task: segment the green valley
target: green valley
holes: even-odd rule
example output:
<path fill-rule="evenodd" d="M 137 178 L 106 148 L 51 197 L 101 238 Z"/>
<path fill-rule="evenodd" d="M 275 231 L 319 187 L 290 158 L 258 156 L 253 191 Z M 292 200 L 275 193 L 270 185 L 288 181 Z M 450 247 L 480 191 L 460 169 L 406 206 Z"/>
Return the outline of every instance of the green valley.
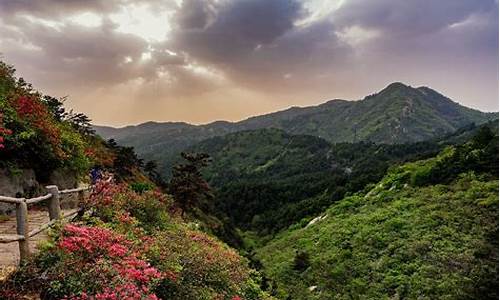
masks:
<path fill-rule="evenodd" d="M 1 121 L 0 165 L 10 177 L 19 169 L 32 167 L 40 185 L 50 182 L 53 173 L 62 170 L 70 171 L 75 180 L 88 182 L 87 174 L 97 169 L 112 175 L 113 180 L 97 180 L 93 191 L 80 205 L 80 213 L 68 223 L 52 227 L 49 240 L 40 245 L 40 252 L 1 282 L 0 298 L 19 299 L 35 293 L 46 299 L 182 299 L 496 299 L 498 278 L 498 127 L 498 114 L 484 113 L 463 107 L 428 88 L 413 88 L 396 82 L 378 93 L 356 102 L 335 100 L 316 107 L 296 108 L 235 123 L 221 122 L 198 126 L 181 123 L 158 124 L 153 122 L 121 129 L 95 127 L 108 141 L 95 134 L 86 115 L 65 111 L 62 100 L 40 94 L 22 80 L 14 77 L 14 69 L 4 64 L 0 87 Z M 40 190 L 29 190 L 20 195 L 38 194 Z"/>

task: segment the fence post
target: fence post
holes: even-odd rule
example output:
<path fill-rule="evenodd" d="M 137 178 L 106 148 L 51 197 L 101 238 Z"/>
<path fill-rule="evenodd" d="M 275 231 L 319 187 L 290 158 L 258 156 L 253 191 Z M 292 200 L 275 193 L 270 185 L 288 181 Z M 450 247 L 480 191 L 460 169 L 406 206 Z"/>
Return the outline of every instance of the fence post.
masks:
<path fill-rule="evenodd" d="M 52 197 L 48 199 L 48 207 L 50 220 L 57 219 L 59 219 L 61 216 L 60 199 L 60 195 L 58 187 L 55 185 L 49 185 L 51 186 L 46 186 L 46 188 L 51 195 L 52 193 Z"/>
<path fill-rule="evenodd" d="M 84 199 L 84 191 L 82 190 L 78 192 L 78 205 L 81 205 L 83 203 Z"/>
<path fill-rule="evenodd" d="M 24 202 L 16 204 L 16 211 L 17 233 L 19 235 L 23 235 L 24 239 L 18 241 L 19 245 L 20 258 L 20 262 L 24 261 L 28 258 L 30 253 L 29 246 L 29 238 L 28 233 L 29 235 L 28 220 L 28 211 L 26 202 L 22 201 Z"/>

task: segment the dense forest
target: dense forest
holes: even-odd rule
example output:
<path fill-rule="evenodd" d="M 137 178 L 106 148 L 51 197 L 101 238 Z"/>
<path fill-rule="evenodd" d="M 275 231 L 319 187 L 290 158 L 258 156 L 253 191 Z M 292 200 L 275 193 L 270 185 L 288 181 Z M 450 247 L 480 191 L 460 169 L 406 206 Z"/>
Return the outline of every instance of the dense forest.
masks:
<path fill-rule="evenodd" d="M 390 144 L 412 143 L 428 140 L 454 132 L 472 124 L 480 124 L 498 119 L 498 113 L 486 113 L 462 106 L 429 87 L 412 87 L 396 81 L 381 90 L 358 101 L 334 100 L 316 106 L 304 107 L 293 107 L 286 110 L 249 118 L 235 123 L 219 121 L 203 125 L 195 125 L 179 122 L 169 122 L 163 123 L 151 122 L 120 128 L 101 126 L 94 126 L 95 130 L 103 137 L 116 139 L 120 144 L 134 147 L 139 155 L 144 158 L 157 161 L 161 172 L 165 178 L 170 177 L 172 167 L 182 151 L 206 139 L 242 131 L 264 129 L 280 129 L 291 135 L 306 135 L 319 137 L 331 143 L 345 143 L 368 142 Z"/>
<path fill-rule="evenodd" d="M 209 139 L 196 145 L 191 151 L 209 153 L 213 162 L 204 171 L 206 178 L 216 190 L 215 205 L 218 210 L 229 216 L 232 222 L 240 229 L 255 231 L 262 235 L 272 234 L 297 222 L 306 222 L 343 197 L 364 189 L 368 184 L 378 182 L 386 173 L 390 166 L 431 157 L 449 145 L 463 143 L 483 127 L 473 125 L 469 125 L 453 133 L 429 141 L 406 144 L 377 144 L 368 142 L 331 144 L 321 138 L 301 135 L 295 136 L 276 129 L 266 129 L 254 131 L 246 131 Z M 486 124 L 492 131 L 498 131 L 497 121 Z"/>

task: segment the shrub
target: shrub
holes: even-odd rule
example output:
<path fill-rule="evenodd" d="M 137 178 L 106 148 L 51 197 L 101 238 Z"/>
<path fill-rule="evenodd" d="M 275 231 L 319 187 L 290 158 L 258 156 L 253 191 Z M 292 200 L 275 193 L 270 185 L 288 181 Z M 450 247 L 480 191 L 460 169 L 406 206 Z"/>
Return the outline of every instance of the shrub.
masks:
<path fill-rule="evenodd" d="M 67 114 L 62 107 L 62 103 L 55 98 L 44 96 L 22 79 L 16 79 L 14 75 L 14 69 L 0 61 L 0 161 L 16 164 L 19 168 L 31 168 L 35 170 L 38 180 L 46 182 L 55 169 L 62 168 L 74 171 L 75 175 L 83 175 L 90 166 L 90 157 L 85 153 L 86 144 L 91 137 L 83 135 L 73 125 L 71 119 L 64 118 Z M 55 108 L 53 103 L 57 103 Z M 1 165 L 5 168 L 5 163 Z"/>
<path fill-rule="evenodd" d="M 306 270 L 308 268 L 310 264 L 309 260 L 309 256 L 307 252 L 303 251 L 296 251 L 295 258 L 294 256 L 293 268 L 294 270 L 302 272 Z"/>
<path fill-rule="evenodd" d="M 142 192 L 153 190 L 154 186 L 153 185 L 149 183 L 139 182 L 135 182 L 131 184 L 130 183 L 130 187 L 134 192 L 139 193 L 144 193 Z"/>
<path fill-rule="evenodd" d="M 161 272 L 139 257 L 143 245 L 105 228 L 70 225 L 66 225 L 59 236 L 56 245 L 46 251 L 37 259 L 36 264 L 44 273 L 47 278 L 42 287 L 44 298 L 59 299 L 157 299 L 152 291 L 161 280 L 176 280 L 173 272 Z"/>

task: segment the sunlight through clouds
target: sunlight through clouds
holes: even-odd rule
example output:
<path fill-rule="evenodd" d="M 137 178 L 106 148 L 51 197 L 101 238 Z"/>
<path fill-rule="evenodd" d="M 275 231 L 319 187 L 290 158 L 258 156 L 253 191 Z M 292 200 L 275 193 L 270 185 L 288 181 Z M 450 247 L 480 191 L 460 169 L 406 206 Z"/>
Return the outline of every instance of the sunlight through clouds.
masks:
<path fill-rule="evenodd" d="M 171 27 L 168 20 L 171 15 L 169 11 L 156 13 L 152 11 L 152 8 L 145 4 L 131 4 L 122 7 L 120 11 L 109 16 L 110 19 L 117 24 L 116 30 L 120 32 L 133 34 L 152 42 L 162 41 L 166 39 Z"/>
<path fill-rule="evenodd" d="M 102 25 L 102 17 L 97 14 L 88 12 L 80 14 L 77 14 L 69 18 L 69 20 L 79 25 L 89 27 L 98 27 Z"/>

